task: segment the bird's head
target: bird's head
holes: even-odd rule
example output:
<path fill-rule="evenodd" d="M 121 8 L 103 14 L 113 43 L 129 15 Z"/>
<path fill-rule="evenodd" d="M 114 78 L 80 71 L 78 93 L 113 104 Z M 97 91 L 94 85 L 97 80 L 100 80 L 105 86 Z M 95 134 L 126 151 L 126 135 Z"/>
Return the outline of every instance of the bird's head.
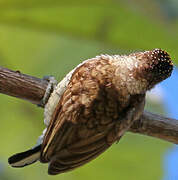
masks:
<path fill-rule="evenodd" d="M 169 77 L 171 75 L 173 68 L 173 64 L 171 59 L 168 53 L 167 52 L 160 49 L 155 49 L 151 51 L 146 51 L 142 53 L 137 53 L 133 54 L 137 59 L 139 61 L 139 65 L 136 71 L 135 76 L 137 78 L 142 78 L 146 80 L 147 80 L 148 84 L 147 89 L 151 89 L 153 86 Z"/>

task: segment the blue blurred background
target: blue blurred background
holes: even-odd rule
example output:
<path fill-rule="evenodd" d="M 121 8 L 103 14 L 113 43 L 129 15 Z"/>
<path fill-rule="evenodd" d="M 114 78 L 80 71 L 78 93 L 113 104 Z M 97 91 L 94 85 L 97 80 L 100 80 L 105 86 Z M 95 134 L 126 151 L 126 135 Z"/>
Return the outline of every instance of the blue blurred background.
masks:
<path fill-rule="evenodd" d="M 162 48 L 169 52 L 175 64 L 178 63 L 178 0 L 172 0 L 84 0 L 70 0 L 66 1 L 62 0 L 32 0 L 28 1 L 22 0 L 0 0 L 0 65 L 15 70 L 19 70 L 23 73 L 33 75 L 41 78 L 45 75 L 54 75 L 59 81 L 63 78 L 65 74 L 82 61 L 100 54 L 124 54 L 131 53 L 135 51 L 146 50 L 157 48 Z M 1 138 L 0 159 L 0 179 L 5 180 L 25 180 L 38 179 L 49 180 L 66 179 L 73 180 L 94 179 L 151 180 L 177 180 L 178 154 L 178 148 L 170 143 L 149 137 L 128 133 L 122 138 L 119 144 L 113 145 L 110 149 L 95 160 L 84 166 L 71 172 L 53 177 L 47 175 L 47 165 L 38 163 L 22 169 L 12 169 L 7 163 L 7 158 L 14 153 L 22 151 L 34 145 L 43 128 L 43 110 L 27 102 L 0 94 L 0 109 L 1 119 L 0 134 Z M 175 69 L 172 77 L 158 86 L 155 90 L 151 91 L 148 95 L 148 100 L 146 106 L 148 110 L 178 118 L 176 114 L 177 108 L 177 74 Z"/>

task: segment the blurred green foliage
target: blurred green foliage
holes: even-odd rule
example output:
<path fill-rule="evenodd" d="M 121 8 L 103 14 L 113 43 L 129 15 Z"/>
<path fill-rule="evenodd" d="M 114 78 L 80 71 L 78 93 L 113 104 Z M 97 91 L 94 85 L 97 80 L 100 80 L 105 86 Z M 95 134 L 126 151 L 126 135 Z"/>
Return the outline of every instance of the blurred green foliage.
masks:
<path fill-rule="evenodd" d="M 84 60 L 102 53 L 114 54 L 127 53 L 140 50 L 146 50 L 156 48 L 162 48 L 168 51 L 171 55 L 175 63 L 178 56 L 178 20 L 171 21 L 167 19 L 163 11 L 161 11 L 161 3 L 149 0 L 135 0 L 131 1 L 117 0 L 104 0 L 100 1 L 88 0 L 83 1 L 79 0 L 75 1 L 71 0 L 66 1 L 48 0 L 32 0 L 28 1 L 22 0 L 0 0 L 0 65 L 15 70 L 19 70 L 24 73 L 40 77 L 44 75 L 53 75 L 60 81 L 63 76 L 80 62 Z M 5 180 L 15 179 L 19 180 L 44 179 L 42 180 L 55 179 L 68 179 L 72 180 L 93 179 L 151 180 L 156 180 L 161 179 L 163 175 L 162 164 L 162 159 L 167 148 L 171 146 L 169 143 L 155 139 L 138 135 L 129 134 L 123 137 L 120 143 L 112 146 L 109 150 L 92 162 L 74 171 L 53 177 L 47 176 L 47 165 L 37 163 L 23 169 L 12 169 L 7 163 L 7 157 L 16 152 L 20 152 L 34 145 L 43 128 L 43 110 L 36 107 L 27 102 L 0 94 L 0 109 L 1 119 L 0 134 L 1 138 L 0 161 L 0 179 Z"/>

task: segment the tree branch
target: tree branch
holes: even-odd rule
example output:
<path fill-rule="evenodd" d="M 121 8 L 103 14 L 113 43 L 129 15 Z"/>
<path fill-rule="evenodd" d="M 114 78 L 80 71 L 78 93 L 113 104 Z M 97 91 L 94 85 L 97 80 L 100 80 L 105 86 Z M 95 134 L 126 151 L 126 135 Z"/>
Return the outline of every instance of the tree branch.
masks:
<path fill-rule="evenodd" d="M 34 104 L 40 104 L 41 100 L 42 100 L 48 85 L 48 81 L 43 79 L 41 79 L 20 73 L 19 71 L 14 71 L 1 67 L 0 68 L 0 93 L 6 94 L 12 96 L 23 99 L 29 101 Z M 132 132 L 154 137 L 162 139 L 173 143 L 178 144 L 178 121 L 174 119 L 170 118 L 169 118 L 148 112 L 145 111 L 139 120 L 135 121 L 130 130 Z"/>
<path fill-rule="evenodd" d="M 171 142 L 175 144 L 178 144 L 178 120 L 170 118 L 165 117 L 160 115 L 155 114 L 145 111 L 144 112 L 140 119 L 134 122 L 134 123 L 130 129 L 131 132 L 137 133 L 145 135 L 150 136 Z"/>
<path fill-rule="evenodd" d="M 30 76 L 20 73 L 20 71 L 13 71 L 6 68 L 0 67 L 0 93 L 6 94 L 12 96 L 23 99 L 29 101 L 34 104 L 39 104 L 45 93 L 46 87 L 47 89 L 48 82 L 49 81 L 45 80 Z"/>

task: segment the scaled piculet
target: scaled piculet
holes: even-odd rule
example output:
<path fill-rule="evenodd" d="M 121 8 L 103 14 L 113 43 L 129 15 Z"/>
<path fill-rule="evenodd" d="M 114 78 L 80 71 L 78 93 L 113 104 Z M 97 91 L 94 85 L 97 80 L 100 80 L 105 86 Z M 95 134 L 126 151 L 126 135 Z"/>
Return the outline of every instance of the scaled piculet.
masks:
<path fill-rule="evenodd" d="M 33 163 L 38 160 L 43 163 L 49 163 L 48 173 L 53 175 L 65 172 L 79 167 L 95 158 L 111 146 L 113 143 L 118 141 L 130 127 L 135 120 L 139 119 L 144 109 L 145 97 L 145 93 L 157 84 L 170 76 L 173 68 L 173 65 L 168 53 L 160 49 L 155 49 L 151 51 L 140 52 L 128 55 L 101 55 L 91 59 L 87 60 L 80 64 L 65 77 L 56 87 L 49 99 L 45 107 L 45 123 L 47 127 L 39 139 L 39 143 L 33 148 L 27 151 L 15 155 L 9 158 L 9 163 L 14 167 L 22 167 Z"/>

